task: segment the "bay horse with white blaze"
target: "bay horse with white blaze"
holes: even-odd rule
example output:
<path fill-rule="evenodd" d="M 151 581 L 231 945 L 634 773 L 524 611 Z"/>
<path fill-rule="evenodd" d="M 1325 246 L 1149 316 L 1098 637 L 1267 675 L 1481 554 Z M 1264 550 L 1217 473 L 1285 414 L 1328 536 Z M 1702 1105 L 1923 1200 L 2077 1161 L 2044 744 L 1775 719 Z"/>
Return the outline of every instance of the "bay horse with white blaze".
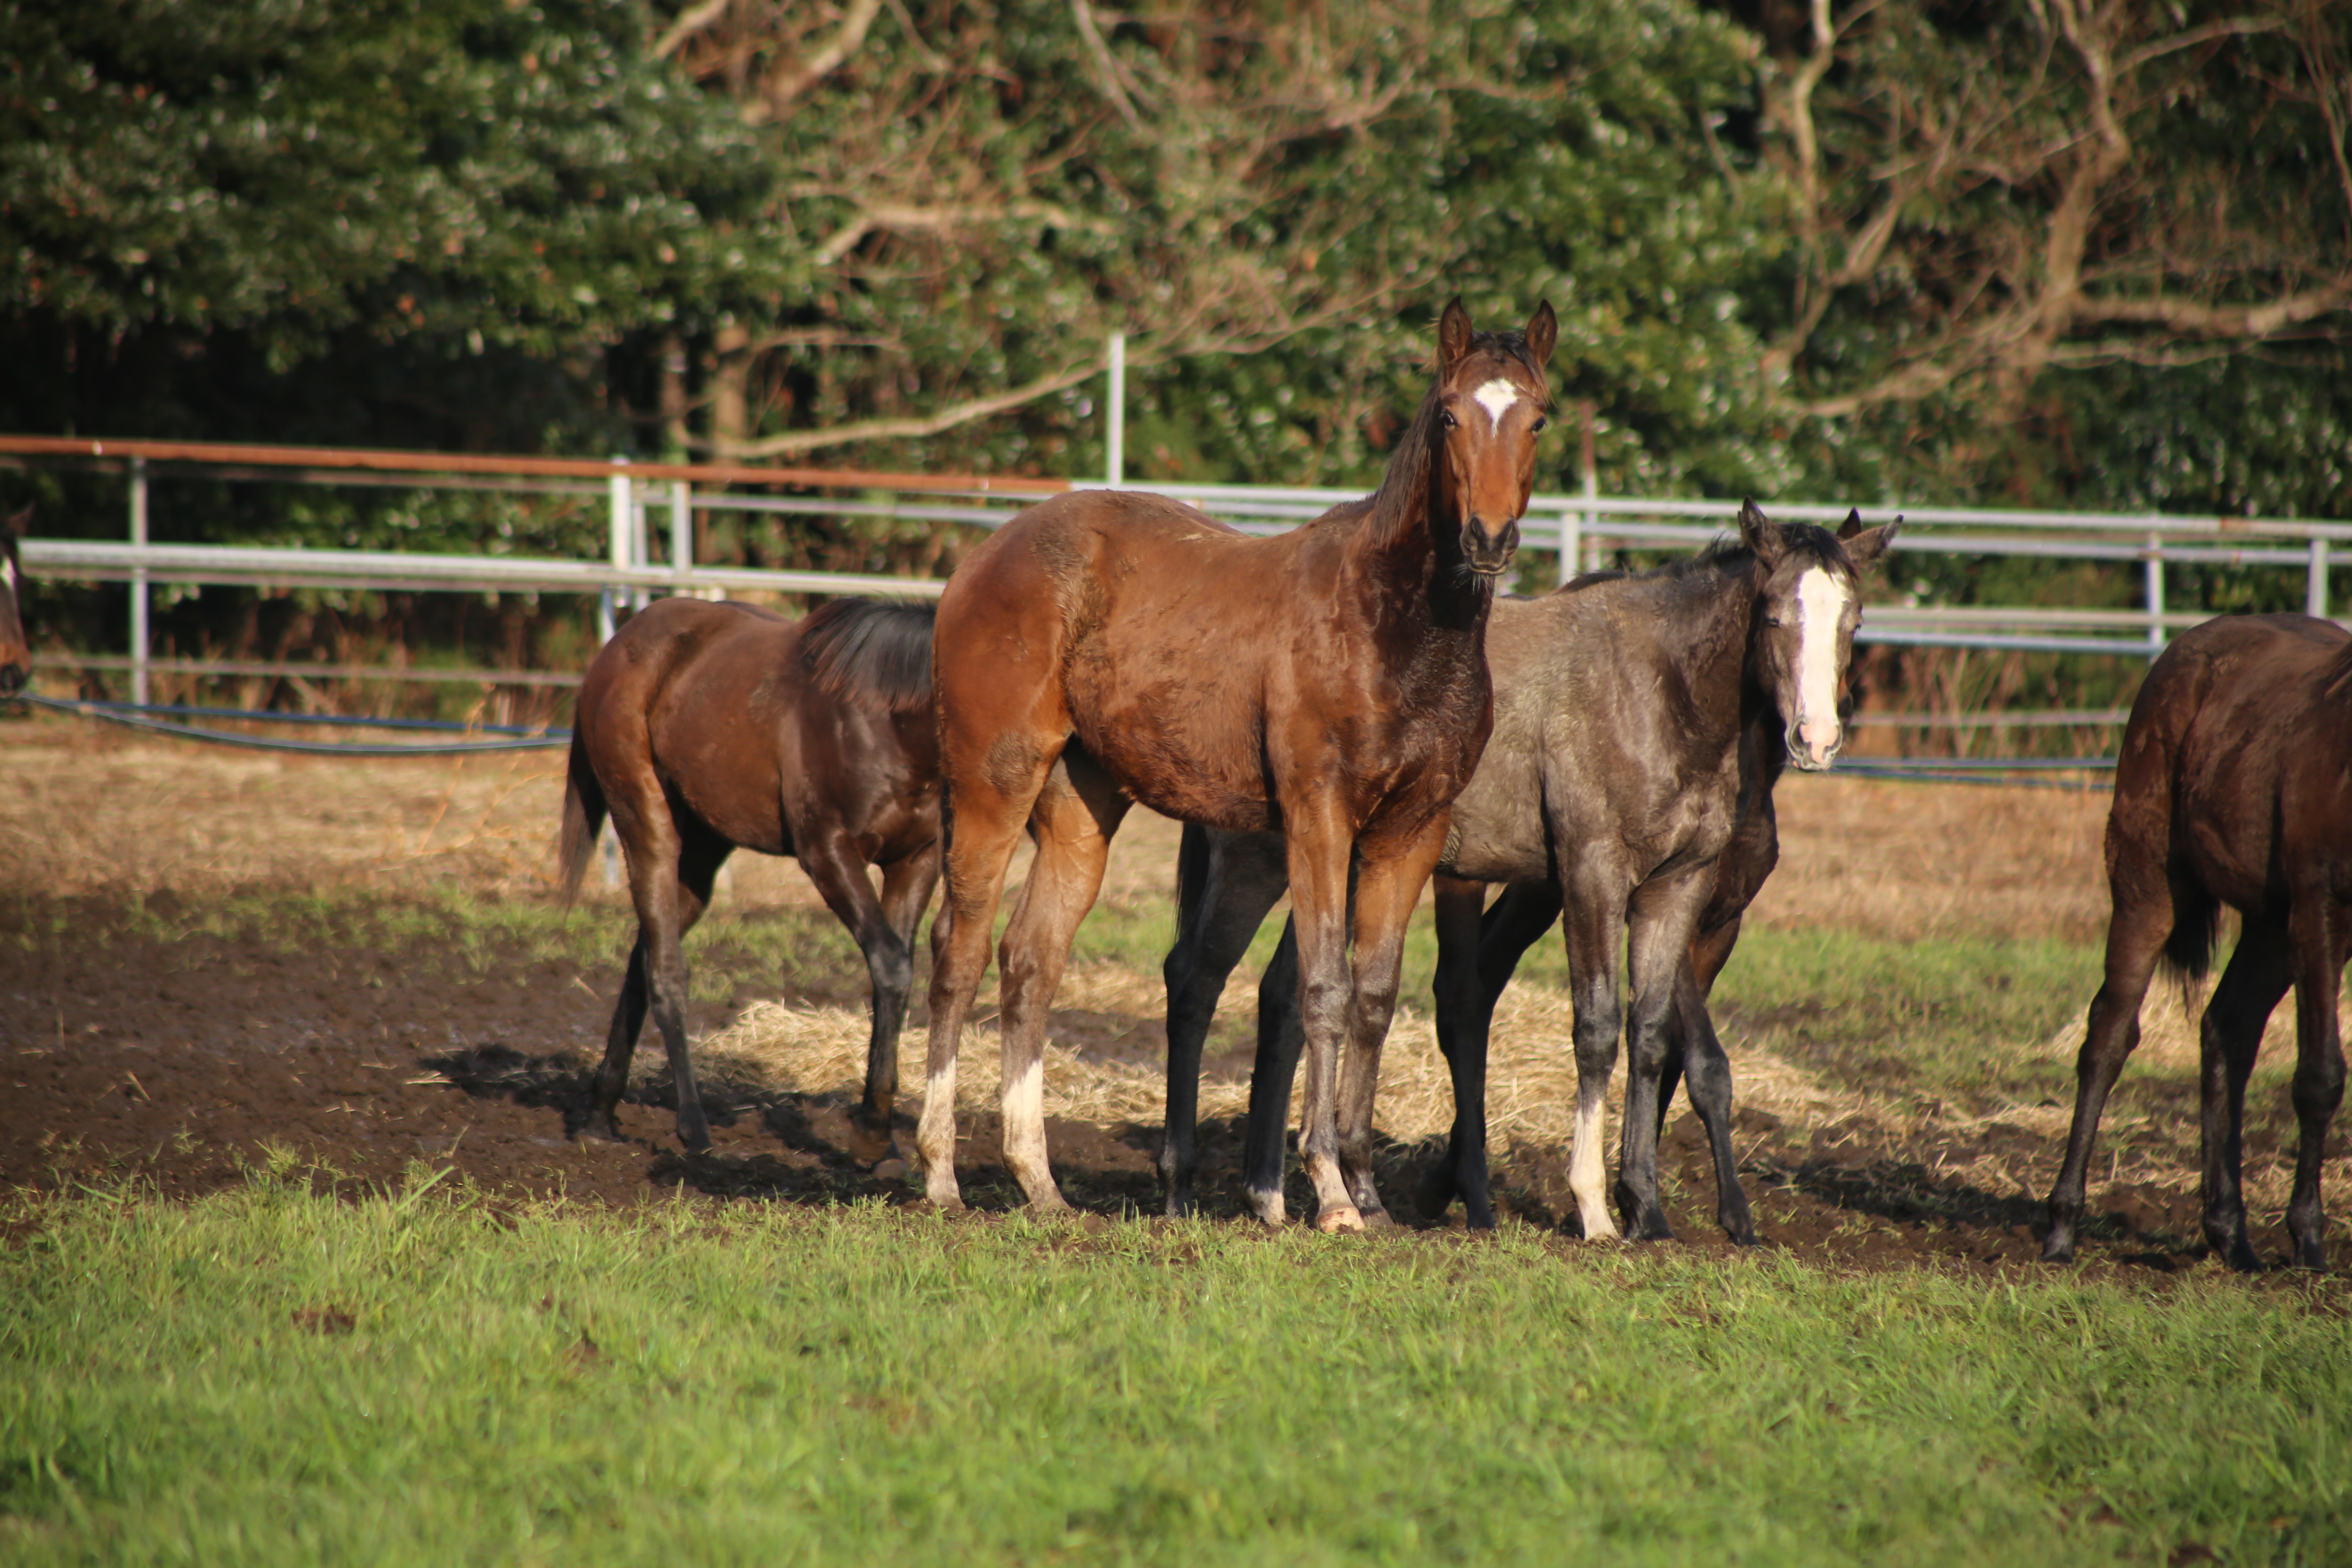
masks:
<path fill-rule="evenodd" d="M 2134 703 L 2122 743 L 2105 844 L 2112 904 L 2103 984 L 2091 1005 L 2066 1153 L 2051 1197 L 2045 1259 L 2073 1258 L 2093 1140 L 2107 1095 L 2139 1036 L 2138 1010 L 2160 959 L 2190 979 L 2207 971 L 2223 904 L 2242 914 L 2241 939 L 2203 1016 L 2200 1033 L 2203 1233 L 2215 1252 L 2242 1271 L 2260 1266 L 2248 1237 L 2241 1173 L 2244 1090 L 2270 1015 L 2291 985 L 2295 994 L 2299 1054 L 2291 1090 L 2301 1137 L 2286 1221 L 2297 1266 L 2325 1268 L 2321 1174 L 2325 1142 L 2345 1083 L 2336 998 L 2352 941 L 2352 635 L 2329 621 L 2290 614 L 2217 618 L 2185 632 L 2157 659 Z"/>
<path fill-rule="evenodd" d="M 958 1042 L 981 979 L 1008 861 L 1025 826 L 1037 854 L 1001 946 L 1004 1159 L 1034 1207 L 1066 1207 L 1047 1164 L 1040 1078 L 1047 1012 L 1076 928 L 1097 894 L 1111 837 L 1133 800 L 1185 821 L 1281 835 L 1297 914 L 1307 1083 L 1301 1146 L 1324 1230 L 1354 1229 L 1383 1215 L 1369 1162 L 1376 1067 L 1395 1001 L 1406 921 L 1444 844 L 1448 805 L 1474 770 L 1492 721 L 1485 635 L 1497 577 L 1513 557 L 1548 402 L 1544 371 L 1557 331 L 1548 303 L 1518 331 L 1478 334 L 1457 300 L 1440 319 L 1435 382 L 1401 439 L 1378 493 L 1278 537 L 1249 537 L 1163 497 L 1095 491 L 1056 497 L 1024 512 L 970 555 L 940 605 L 934 656 L 945 810 L 947 896 L 934 950 L 929 1078 L 919 1140 L 931 1200 L 956 1208 L 953 1096 Z M 1355 868 L 1351 971 L 1349 886 Z"/>
<path fill-rule="evenodd" d="M 1588 1237 L 1619 1235 L 1603 1193 L 1600 1125 L 1622 1029 L 1630 1062 L 1617 1200 L 1627 1227 L 1646 1239 L 1671 1235 L 1658 1201 L 1654 1150 L 1674 1070 L 1685 1073 L 1716 1162 L 1719 1221 L 1736 1242 L 1756 1239 L 1729 1141 L 1730 1066 L 1706 1016 L 1705 994 L 1736 940 L 1738 919 L 1778 858 L 1769 794 L 1785 759 L 1808 771 L 1827 768 L 1843 744 L 1845 677 L 1859 616 L 1858 574 L 1884 553 L 1900 523 L 1866 531 L 1853 514 L 1838 535 L 1805 524 L 1772 525 L 1750 503 L 1740 511 L 1740 542 L 1642 575 L 1592 574 L 1538 600 L 1499 602 L 1487 637 L 1496 695 L 1495 730 L 1473 779 L 1455 802 L 1437 878 L 1437 1030 L 1451 1072 L 1457 1111 L 1447 1153 L 1423 1178 L 1419 1203 L 1434 1215 L 1460 1196 L 1475 1226 L 1492 1226 L 1483 1100 L 1491 1015 L 1522 953 L 1566 911 L 1580 1089 L 1570 1181 Z M 1283 888 L 1280 863 L 1263 836 L 1189 834 L 1180 867 L 1180 941 L 1168 960 L 1170 1121 L 1162 1162 L 1172 1211 L 1189 1209 L 1193 1172 L 1192 1127 L 1202 1042 L 1223 981 Z M 1281 1131 L 1299 1034 L 1288 1015 L 1294 946 L 1287 933 L 1262 983 L 1259 1038 L 1244 1164 L 1252 1205 L 1278 1205 L 1284 1162 Z M 1622 1000 L 1620 953 L 1630 943 L 1633 994 L 1630 1021 Z M 1499 880 L 1505 894 L 1485 910 L 1486 885 Z"/>
<path fill-rule="evenodd" d="M 937 750 L 930 700 L 931 606 L 835 599 L 797 623 L 751 605 L 675 597 L 658 600 L 628 621 L 590 665 L 577 700 L 559 853 L 566 895 L 576 889 L 608 811 L 624 852 L 639 926 L 588 1111 L 574 1131 L 619 1138 L 617 1113 L 636 1038 L 649 1006 L 673 1068 L 680 1142 L 698 1152 L 709 1141 L 683 1032 L 688 986 L 681 939 L 709 905 L 715 875 L 734 847 L 795 857 L 864 952 L 874 994 L 859 1157 L 877 1161 L 889 1152 L 898 1037 L 912 981 L 913 939 L 939 876 Z M 866 868 L 882 869 L 879 898 Z"/>
<path fill-rule="evenodd" d="M 32 515 L 32 508 L 27 507 L 0 521 L 0 697 L 14 696 L 30 679 L 31 652 L 22 620 L 22 576 L 17 542 Z"/>

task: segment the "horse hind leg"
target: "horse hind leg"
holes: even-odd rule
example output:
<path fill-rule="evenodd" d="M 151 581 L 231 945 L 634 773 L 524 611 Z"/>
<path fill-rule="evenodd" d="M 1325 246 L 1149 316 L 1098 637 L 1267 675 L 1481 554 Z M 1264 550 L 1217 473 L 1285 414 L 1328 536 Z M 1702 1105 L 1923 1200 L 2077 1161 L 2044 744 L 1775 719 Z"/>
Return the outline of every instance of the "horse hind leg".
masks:
<path fill-rule="evenodd" d="M 2341 1047 L 2337 998 L 2346 958 L 2344 939 L 2333 928 L 2329 904 L 2316 892 L 2300 900 L 2294 927 L 2294 981 L 2297 1002 L 2298 1060 L 2291 1092 L 2300 1128 L 2294 1182 L 2286 1216 L 2298 1268 L 2324 1270 L 2326 1218 L 2322 1204 L 2321 1181 L 2326 1137 L 2342 1099 L 2346 1069 Z"/>
<path fill-rule="evenodd" d="M 625 1091 L 635 1047 L 647 1010 L 646 943 L 642 926 L 635 936 L 609 1028 L 605 1050 L 592 1084 L 592 1104 L 570 1130 L 574 1137 L 604 1138 L 620 1142 L 624 1136 L 617 1122 L 617 1107 Z"/>
<path fill-rule="evenodd" d="M 2200 1026 L 2200 1115 L 2202 1228 L 2213 1253 L 2243 1272 L 2259 1267 L 2248 1237 L 2242 1184 L 2243 1098 L 2266 1022 L 2290 983 L 2291 970 L 2284 932 L 2268 923 L 2250 920 L 2205 1011 Z"/>
<path fill-rule="evenodd" d="M 1293 1087 L 1306 1037 L 1299 1000 L 1299 962 L 1296 922 L 1286 921 L 1282 936 L 1259 984 L 1256 1045 L 1251 1080 L 1244 1162 L 1245 1198 L 1254 1214 L 1265 1225 L 1278 1227 L 1286 1218 L 1284 1187 L 1286 1162 L 1286 1128 Z"/>
<path fill-rule="evenodd" d="M 1112 837 L 1129 803 L 1107 775 L 1071 748 L 1039 795 L 1031 818 L 1037 846 L 1035 860 L 1000 949 L 1003 1061 L 1002 1097 L 1004 1160 L 1034 1209 L 1050 1213 L 1068 1210 L 1050 1171 L 1043 1111 L 1043 1064 L 1050 1003 L 1065 969 L 1071 940 L 1099 890 Z"/>
<path fill-rule="evenodd" d="M 2049 1200 L 2049 1227 L 2042 1252 L 2045 1261 L 2072 1261 L 2084 1202 L 2088 1163 L 2097 1125 L 2112 1087 L 2140 1037 L 2139 1012 L 2158 958 L 2175 925 L 2174 894 L 2160 873 L 2120 876 L 2111 879 L 2115 901 L 2106 947 L 2104 981 L 2089 1009 L 2085 1038 L 2077 1060 L 2077 1094 L 2065 1153 Z"/>

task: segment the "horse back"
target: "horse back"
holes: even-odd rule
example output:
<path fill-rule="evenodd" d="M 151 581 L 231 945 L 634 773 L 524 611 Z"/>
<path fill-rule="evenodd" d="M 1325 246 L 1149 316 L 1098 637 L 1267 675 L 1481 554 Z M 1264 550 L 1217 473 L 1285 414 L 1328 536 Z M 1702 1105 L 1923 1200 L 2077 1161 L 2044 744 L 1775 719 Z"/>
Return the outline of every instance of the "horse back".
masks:
<path fill-rule="evenodd" d="M 583 685 L 580 725 L 608 796 L 618 783 L 658 790 L 731 844 L 772 854 L 792 855 L 811 832 L 836 827 L 848 831 L 869 855 L 916 848 L 937 835 L 937 767 L 929 702 L 906 700 L 904 674 L 886 670 L 874 690 L 848 678 L 827 679 L 802 645 L 804 625 L 754 606 L 670 597 L 635 616 L 597 658 Z"/>
<path fill-rule="evenodd" d="M 1069 734 L 1130 795 L 1166 815 L 1239 831 L 1261 831 L 1278 826 L 1265 756 L 1268 694 L 1317 578 L 1312 527 L 1265 539 L 1243 534 L 1175 500 L 1142 494 L 1081 490 L 1031 507 L 965 560 L 941 601 L 934 676 L 957 731 L 990 747 L 972 765 L 1007 782 L 1034 763 L 1024 748 Z"/>

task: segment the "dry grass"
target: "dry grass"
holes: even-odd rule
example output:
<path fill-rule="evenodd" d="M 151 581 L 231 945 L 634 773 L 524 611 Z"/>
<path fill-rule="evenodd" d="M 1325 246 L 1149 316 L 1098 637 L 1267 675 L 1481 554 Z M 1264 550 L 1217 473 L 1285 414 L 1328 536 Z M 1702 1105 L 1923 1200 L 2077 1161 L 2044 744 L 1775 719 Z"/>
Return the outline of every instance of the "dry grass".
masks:
<path fill-rule="evenodd" d="M 1967 935 L 1996 938 L 2052 937 L 2080 942 L 2102 942 L 2108 910 L 2102 842 L 2110 796 L 2105 792 L 1916 784 L 1791 774 L 1776 793 L 1781 846 L 1780 864 L 1752 910 L 1751 920 L 1785 927 L 1834 927 L 1901 942 Z"/>

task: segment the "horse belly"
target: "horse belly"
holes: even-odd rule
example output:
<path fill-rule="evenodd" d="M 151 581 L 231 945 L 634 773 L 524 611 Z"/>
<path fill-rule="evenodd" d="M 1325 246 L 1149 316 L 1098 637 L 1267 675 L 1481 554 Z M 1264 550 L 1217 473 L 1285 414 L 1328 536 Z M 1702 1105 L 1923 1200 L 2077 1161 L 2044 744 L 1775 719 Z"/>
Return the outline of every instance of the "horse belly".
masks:
<path fill-rule="evenodd" d="M 1109 661 L 1074 660 L 1068 690 L 1077 739 L 1088 753 L 1130 796 L 1164 816 L 1233 831 L 1267 831 L 1278 826 L 1278 814 L 1267 795 L 1262 714 L 1240 691 L 1176 679 L 1165 665 L 1145 664 L 1133 680 L 1123 680 Z"/>

